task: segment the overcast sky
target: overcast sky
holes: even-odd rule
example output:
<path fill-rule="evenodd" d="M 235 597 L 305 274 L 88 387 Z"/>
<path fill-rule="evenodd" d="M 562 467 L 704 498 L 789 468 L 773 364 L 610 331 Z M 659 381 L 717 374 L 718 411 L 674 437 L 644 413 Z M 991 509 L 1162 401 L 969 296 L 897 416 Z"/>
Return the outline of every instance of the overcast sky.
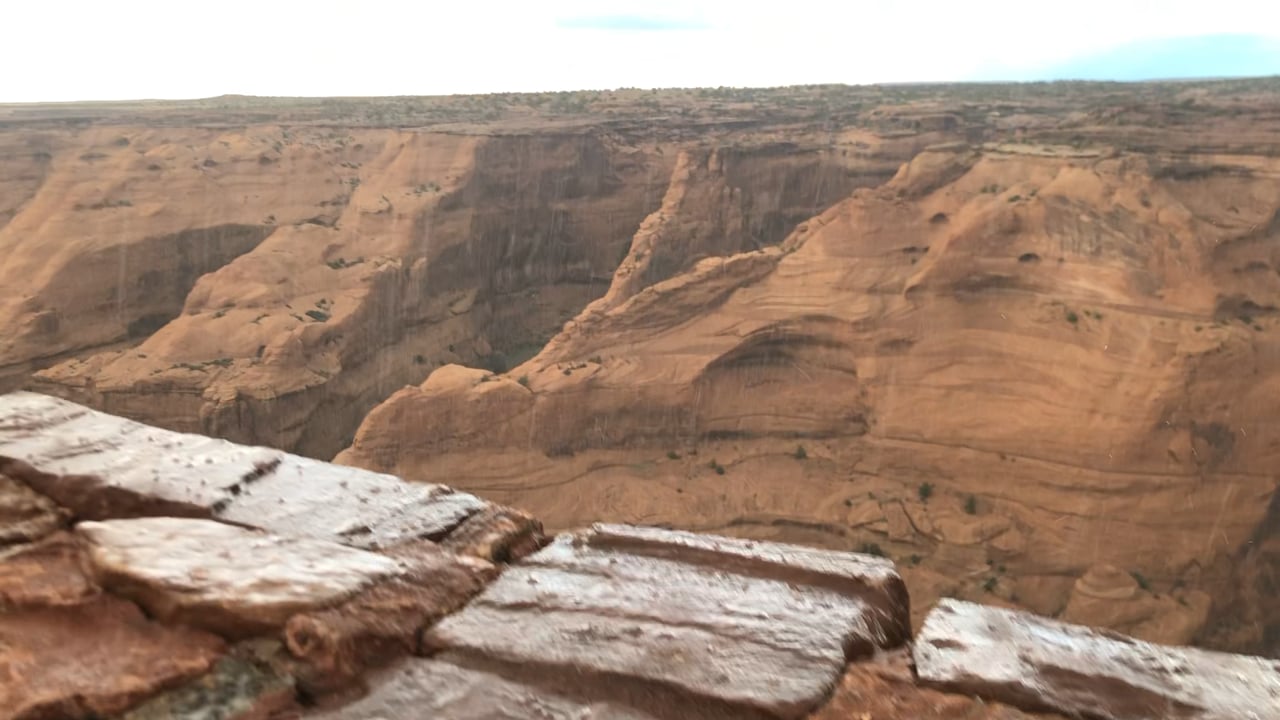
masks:
<path fill-rule="evenodd" d="M 397 95 L 647 87 L 1030 79 L 1135 42 L 1154 39 L 1242 33 L 1265 36 L 1256 74 L 1280 72 L 1280 4 L 1263 0 L 1071 0 L 1067 2 L 919 0 L 779 0 L 772 2 L 713 0 L 416 0 L 216 0 L 3 0 L 4 33 L 0 38 L 0 102 L 61 100 L 205 97 L 230 93 L 260 95 Z"/>

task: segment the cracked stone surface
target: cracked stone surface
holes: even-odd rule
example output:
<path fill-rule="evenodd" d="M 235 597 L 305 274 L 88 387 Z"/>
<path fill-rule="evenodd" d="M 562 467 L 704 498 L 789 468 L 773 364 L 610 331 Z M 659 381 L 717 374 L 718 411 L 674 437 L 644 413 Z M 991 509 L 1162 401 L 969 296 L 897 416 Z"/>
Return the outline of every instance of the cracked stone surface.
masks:
<path fill-rule="evenodd" d="M 1182 719 L 1207 720 L 1269 720 L 1280 717 L 1280 661 L 1148 643 L 1114 633 L 1055 621 L 1028 613 L 945 599 L 928 616 L 912 650 L 921 681 L 944 690 L 991 698 L 1025 708 L 1055 711 L 1067 715 L 1111 720 Z"/>
<path fill-rule="evenodd" d="M 792 554 L 776 544 L 615 525 L 600 525 L 580 533 L 564 536 L 507 571 L 463 610 L 443 620 L 423 636 L 426 646 L 475 669 L 483 669 L 531 684 L 556 686 L 573 677 L 603 698 L 659 715 L 799 718 L 820 704 L 840 677 L 847 661 L 903 644 L 909 635 L 905 590 L 890 562 L 868 556 L 804 549 Z"/>
<path fill-rule="evenodd" d="M 35 393 L 17 392 L 0 396 L 0 473 L 8 473 L 67 508 L 81 519 L 100 520 L 147 516 L 217 518 L 286 535 L 327 540 L 370 550 L 420 538 L 439 540 L 490 504 L 472 495 L 438 485 L 407 483 L 393 476 L 309 459 L 267 448 L 244 446 L 218 439 L 160 429 L 90 409 L 68 401 Z M 4 492 L 0 485 L 0 538 L 3 532 Z"/>
<path fill-rule="evenodd" d="M 187 623 L 236 638 L 279 629 L 293 614 L 339 603 L 376 581 L 402 575 L 402 565 L 392 558 L 332 543 L 296 537 L 283 537 L 208 520 L 177 518 L 141 518 L 137 519 L 79 523 L 76 530 L 89 544 L 89 555 L 100 582 L 108 590 L 133 599 L 162 621 Z"/>

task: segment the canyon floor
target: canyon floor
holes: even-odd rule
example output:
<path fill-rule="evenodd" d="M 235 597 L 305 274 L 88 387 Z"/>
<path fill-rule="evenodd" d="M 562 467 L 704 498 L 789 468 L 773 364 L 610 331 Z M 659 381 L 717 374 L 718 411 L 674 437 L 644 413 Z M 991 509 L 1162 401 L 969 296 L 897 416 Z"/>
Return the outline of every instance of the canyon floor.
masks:
<path fill-rule="evenodd" d="M 152 424 L 446 485 L 531 512 L 554 531 L 605 521 L 660 526 L 889 556 L 910 588 L 915 627 L 942 596 L 1008 606 L 1158 641 L 1280 657 L 1280 313 L 1280 80 L 1131 84 L 1082 83 L 638 91 L 379 99 L 214 98 L 207 101 L 0 106 L 0 391 L 25 387 Z"/>

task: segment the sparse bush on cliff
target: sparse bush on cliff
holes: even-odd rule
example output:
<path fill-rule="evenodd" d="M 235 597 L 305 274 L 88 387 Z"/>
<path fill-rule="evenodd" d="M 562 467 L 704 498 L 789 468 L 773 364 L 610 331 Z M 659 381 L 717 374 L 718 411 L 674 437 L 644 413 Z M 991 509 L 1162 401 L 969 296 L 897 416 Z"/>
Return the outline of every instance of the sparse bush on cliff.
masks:
<path fill-rule="evenodd" d="M 927 502 L 932 495 L 935 487 L 929 482 L 924 482 L 919 485 L 917 489 L 919 498 L 923 502 Z"/>

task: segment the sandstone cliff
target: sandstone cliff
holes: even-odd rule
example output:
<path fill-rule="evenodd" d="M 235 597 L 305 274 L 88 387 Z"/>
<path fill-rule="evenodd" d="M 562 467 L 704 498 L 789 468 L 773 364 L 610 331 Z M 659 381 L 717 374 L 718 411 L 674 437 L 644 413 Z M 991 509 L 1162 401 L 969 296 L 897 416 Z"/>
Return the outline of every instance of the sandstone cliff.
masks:
<path fill-rule="evenodd" d="M 422 385 L 401 390 L 372 412 L 338 461 L 456 485 L 532 509 L 555 528 L 598 517 L 885 552 L 898 560 L 923 609 L 939 594 L 991 599 L 1159 639 L 1277 652 L 1280 612 L 1274 599 L 1280 562 L 1276 515 L 1280 436 L 1273 400 L 1280 392 L 1280 254 L 1280 167 L 1273 115 L 1260 114 L 1250 148 L 1194 147 L 1175 131 L 1157 148 L 1141 147 L 1143 133 L 1104 124 L 1082 127 L 1071 145 L 1054 143 L 1060 128 L 1020 142 L 949 145 L 919 154 L 882 187 L 862 190 L 805 222 L 779 247 L 703 259 L 671 273 L 667 253 L 688 256 L 672 227 L 673 192 L 642 225 L 611 287 L 528 362 L 502 377 L 454 366 L 438 369 Z M 1210 605 L 1230 611 L 1208 624 Z"/>
<path fill-rule="evenodd" d="M 677 147 L 594 129 L 499 136 L 369 129 L 329 130 L 260 126 L 214 130 L 123 127 L 58 134 L 43 165 L 47 174 L 0 232 L 4 252 L 1 360 L 16 383 L 32 367 L 72 358 L 37 375 L 35 387 L 174 428 L 204 432 L 330 457 L 343 447 L 366 411 L 403 384 L 420 382 L 434 367 L 454 361 L 499 367 L 527 358 L 567 319 L 603 292 L 636 227 L 675 186 L 699 199 L 688 211 L 718 213 L 718 227 L 691 241 L 713 255 L 777 243 L 799 221 L 858 187 L 883 180 L 894 164 L 844 159 L 829 145 L 775 146 L 762 138 L 734 137 L 694 152 L 704 167 L 693 179 L 675 163 L 690 163 Z"/>
<path fill-rule="evenodd" d="M 555 529 L 603 519 L 676 526 L 892 555 L 916 594 L 915 620 L 942 594 L 1013 605 L 1159 640 L 1277 653 L 1280 504 L 1276 493 L 1275 362 L 1280 104 L 1274 80 L 1120 86 L 1083 84 L 582 93 L 537 96 L 304 100 L 224 98 L 188 103 L 0 107 L 0 386 L 29 386 L 148 422 L 328 458 L 345 446 L 341 461 L 447 483 L 536 511 Z"/>

